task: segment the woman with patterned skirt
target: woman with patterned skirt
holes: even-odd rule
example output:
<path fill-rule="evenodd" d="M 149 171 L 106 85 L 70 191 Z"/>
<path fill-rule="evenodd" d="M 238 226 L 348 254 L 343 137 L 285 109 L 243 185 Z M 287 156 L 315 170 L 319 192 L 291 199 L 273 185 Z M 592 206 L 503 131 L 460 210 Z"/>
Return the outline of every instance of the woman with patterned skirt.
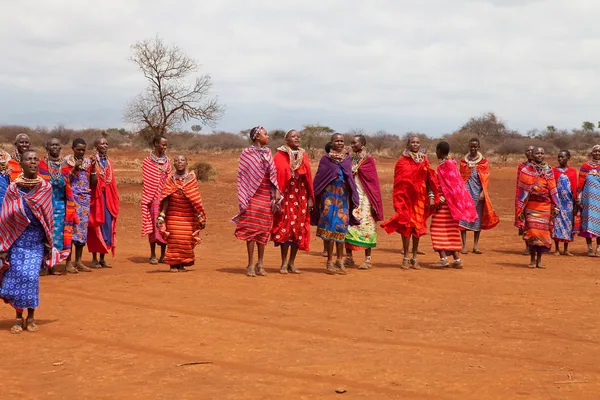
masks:
<path fill-rule="evenodd" d="M 433 210 L 437 196 L 438 185 L 435 179 L 435 172 L 430 166 L 428 159 L 420 147 L 420 140 L 418 136 L 408 137 L 407 148 L 396 164 L 394 174 L 393 204 L 396 213 L 392 218 L 381 225 L 389 234 L 396 232 L 402 236 L 404 258 L 402 264 L 402 269 L 421 269 L 417 258 L 419 241 L 421 237 L 427 233 L 426 220 Z M 409 248 L 411 236 L 413 241 L 412 252 L 412 258 L 409 258 Z"/>
<path fill-rule="evenodd" d="M 551 220 L 558 215 L 558 199 L 555 178 L 551 167 L 544 161 L 545 153 L 543 148 L 538 147 L 534 150 L 532 162 L 527 165 L 520 171 L 519 176 L 517 197 L 515 206 L 516 212 L 517 227 L 524 232 L 524 239 L 528 245 L 530 256 L 529 268 L 542 268 L 542 254 L 549 251 L 552 247 L 551 230 Z"/>
<path fill-rule="evenodd" d="M 586 238 L 588 249 L 588 256 L 593 257 L 597 257 L 600 250 L 600 145 L 597 145 L 592 148 L 591 155 L 591 160 L 582 165 L 579 173 L 578 196 L 581 212 L 581 229 L 579 236 Z M 592 240 L 596 238 L 596 245 L 594 249 L 592 246 Z"/>
<path fill-rule="evenodd" d="M 171 164 L 165 153 L 168 146 L 168 141 L 163 135 L 158 135 L 153 138 L 152 144 L 154 148 L 152 152 L 144 159 L 142 167 L 142 173 L 143 179 L 141 209 L 142 215 L 142 236 L 148 235 L 150 246 L 150 256 L 149 263 L 153 265 L 164 262 L 166 246 L 166 241 L 157 228 L 157 220 L 160 210 L 160 198 L 167 179 L 171 174 Z M 156 258 L 156 247 L 157 243 L 160 247 L 160 258 Z"/>
<path fill-rule="evenodd" d="M 352 162 L 344 147 L 344 137 L 340 134 L 335 134 L 331 136 L 332 147 L 330 152 L 321 158 L 314 181 L 315 197 L 315 207 L 311 216 L 311 224 L 317 226 L 317 236 L 327 241 L 327 253 L 326 274 L 347 274 L 343 261 L 343 253 L 346 234 L 350 225 L 356 225 L 360 223 L 353 214 L 360 201 L 352 173 Z M 334 244 L 336 249 L 336 261 L 333 263 L 333 256 Z"/>
<path fill-rule="evenodd" d="M 440 262 L 435 266 L 444 267 L 463 268 L 463 263 L 459 256 L 462 245 L 459 227 L 459 221 L 464 221 L 471 224 L 478 218 L 477 211 L 465 184 L 461 177 L 456 161 L 448 158 L 450 146 L 447 142 L 443 141 L 437 144 L 435 152 L 440 163 L 436 172 L 438 186 L 437 210 L 433 213 L 430 228 L 434 251 L 438 252 L 440 256 Z M 451 253 L 454 263 L 450 264 L 447 257 Z"/>
<path fill-rule="evenodd" d="M 156 224 L 168 243 L 164 262 L 170 266 L 170 272 L 186 272 L 185 267 L 194 265 L 195 260 L 194 249 L 201 241 L 199 232 L 205 228 L 206 220 L 206 215 L 199 191 L 196 175 L 192 172 L 188 172 L 187 168 L 188 162 L 184 155 L 177 155 L 173 161 L 175 171 L 167 180 L 160 198 L 161 202 L 161 210 Z"/>
<path fill-rule="evenodd" d="M 372 265 L 371 250 L 376 247 L 377 239 L 376 223 L 383 220 L 383 207 L 380 186 L 374 158 L 366 153 L 366 138 L 362 135 L 356 135 L 351 142 L 353 153 L 351 158 L 353 177 L 359 198 L 359 205 L 354 211 L 355 218 L 360 221 L 359 225 L 349 226 L 345 239 L 346 255 L 345 266 L 354 266 L 353 251 L 365 250 L 365 261 L 357 269 L 370 269 Z"/>
<path fill-rule="evenodd" d="M 74 224 L 73 229 L 72 242 L 75 247 L 75 261 L 73 266 L 71 262 L 72 256 L 72 251 L 67 258 L 66 272 L 74 273 L 75 269 L 79 272 L 91 272 L 91 269 L 86 266 L 82 263 L 82 255 L 87 239 L 90 208 L 91 191 L 96 185 L 96 164 L 95 159 L 90 160 L 85 155 L 87 145 L 84 139 L 80 138 L 75 138 L 72 145 L 73 155 L 66 156 L 64 162 L 63 173 L 68 177 L 75 203 L 75 209 L 79 223 Z"/>
<path fill-rule="evenodd" d="M 239 213 L 231 221 L 236 224 L 235 234 L 237 238 L 246 242 L 248 258 L 248 264 L 246 270 L 247 275 L 251 277 L 266 275 L 263 262 L 265 248 L 271 234 L 273 222 L 273 213 L 279 211 L 281 196 L 278 186 L 277 173 L 271 152 L 267 146 L 269 139 L 268 133 L 264 127 L 258 126 L 251 129 L 249 136 L 253 144 L 242 152 L 240 157 L 237 180 Z M 254 251 L 255 245 L 258 249 L 258 261 L 254 265 Z"/>
<path fill-rule="evenodd" d="M 480 142 L 478 138 L 472 138 L 469 143 L 469 152 L 464 158 L 460 160 L 460 172 L 475 206 L 478 216 L 474 222 L 460 221 L 461 237 L 462 244 L 461 253 L 466 255 L 468 252 L 466 246 L 467 231 L 474 231 L 474 237 L 473 254 L 482 254 L 478 247 L 481 231 L 491 229 L 498 225 L 500 221 L 492 205 L 488 190 L 490 174 L 488 160 L 479 152 L 480 148 Z"/>
<path fill-rule="evenodd" d="M 60 141 L 56 138 L 51 138 L 46 143 L 47 156 L 39 161 L 39 174 L 42 178 L 50 183 L 52 188 L 52 202 L 54 226 L 53 233 L 53 245 L 60 255 L 58 262 L 66 260 L 71 252 L 73 225 L 79 222 L 76 212 L 74 200 L 70 184 L 69 176 L 63 173 L 63 159 L 60 157 L 61 147 Z M 61 275 L 54 267 L 47 270 L 51 274 Z M 71 267 L 69 273 L 78 273 L 76 268 Z"/>
<path fill-rule="evenodd" d="M 24 331 L 34 332 L 39 330 L 34 318 L 35 310 L 39 304 L 39 281 L 40 269 L 44 264 L 50 268 L 56 261 L 56 252 L 52 251 L 53 222 L 52 205 L 52 190 L 50 184 L 37 175 L 39 163 L 38 154 L 34 151 L 24 151 L 21 155 L 21 173 L 7 189 L 0 214 L 0 259 L 2 263 L 0 270 L 0 298 L 16 309 L 16 321 L 10 332 L 16 334 Z M 26 308 L 28 312 L 27 319 L 23 320 L 23 313 Z"/>
<path fill-rule="evenodd" d="M 558 204 L 559 212 L 553 221 L 552 237 L 555 243 L 555 255 L 560 255 L 559 245 L 560 241 L 564 243 L 564 255 L 569 256 L 574 256 L 568 250 L 569 243 L 573 241 L 574 235 L 576 231 L 575 223 L 577 211 L 577 172 L 575 168 L 569 167 L 568 163 L 571 157 L 569 150 L 561 150 L 558 154 L 558 159 L 559 167 L 553 168 L 554 177 L 555 177 L 558 195 Z"/>
<path fill-rule="evenodd" d="M 279 185 L 279 190 L 282 194 L 281 212 L 275 214 L 271 239 L 281 250 L 281 257 L 282 261 L 280 273 L 285 274 L 289 273 L 299 274 L 300 272 L 295 265 L 295 261 L 298 250 L 308 251 L 310 242 L 310 212 L 313 208 L 314 200 L 314 195 L 311 168 L 307 153 L 300 146 L 300 136 L 298 131 L 290 129 L 285 136 L 286 145 L 279 147 L 273 159 L 277 172 L 277 181 Z"/>

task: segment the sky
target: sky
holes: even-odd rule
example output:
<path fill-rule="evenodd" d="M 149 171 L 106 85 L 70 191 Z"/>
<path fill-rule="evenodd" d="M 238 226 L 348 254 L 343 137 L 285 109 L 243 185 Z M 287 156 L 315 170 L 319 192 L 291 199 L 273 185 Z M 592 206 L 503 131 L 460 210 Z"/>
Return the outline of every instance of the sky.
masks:
<path fill-rule="evenodd" d="M 456 130 L 471 117 L 494 111 L 512 129 L 524 131 L 549 125 L 567 129 L 580 127 L 583 120 L 600 121 L 600 23 L 600 2 L 593 0 L 383 0 L 360 1 L 348 0 L 206 0 L 196 1 L 120 0 L 31 0 L 16 2 L 3 1 L 0 22 L 0 124 L 39 126 L 98 127 L 126 127 L 122 114 L 129 101 L 145 89 L 146 83 L 137 66 L 130 61 L 132 43 L 160 35 L 166 42 L 175 44 L 201 64 L 200 72 L 212 76 L 213 93 L 227 109 L 213 129 L 236 132 L 256 125 L 285 130 L 308 124 L 323 124 L 341 132 L 359 129 L 397 133 L 417 131 L 436 136 Z"/>

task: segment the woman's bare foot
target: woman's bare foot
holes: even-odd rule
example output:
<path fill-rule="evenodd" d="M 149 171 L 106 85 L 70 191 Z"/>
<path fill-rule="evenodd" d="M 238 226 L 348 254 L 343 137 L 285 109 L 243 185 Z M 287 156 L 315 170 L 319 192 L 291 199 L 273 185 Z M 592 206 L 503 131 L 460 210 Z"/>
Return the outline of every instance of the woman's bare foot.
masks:
<path fill-rule="evenodd" d="M 566 256 L 573 257 L 574 255 L 574 254 L 568 251 L 565 251 L 564 255 Z"/>
<path fill-rule="evenodd" d="M 555 256 L 560 256 L 561 255 L 559 250 L 557 250 L 552 254 Z"/>
<path fill-rule="evenodd" d="M 14 325 L 11 327 L 10 332 L 12 334 L 17 334 L 22 332 L 23 330 L 24 322 L 23 318 L 17 318 Z"/>
<path fill-rule="evenodd" d="M 76 263 L 75 266 L 79 272 L 91 272 L 92 270 L 88 267 L 83 264 L 84 263 L 78 262 L 80 263 Z"/>
<path fill-rule="evenodd" d="M 288 274 L 288 266 L 285 264 L 280 267 L 280 274 Z"/>
<path fill-rule="evenodd" d="M 544 268 L 546 267 L 541 264 L 538 264 L 534 267 L 537 268 L 542 269 L 546 269 Z"/>
<path fill-rule="evenodd" d="M 256 277 L 256 270 L 254 265 L 250 265 L 246 268 L 246 272 L 247 276 L 252 277 Z"/>
<path fill-rule="evenodd" d="M 532 269 L 536 268 L 536 265 L 534 261 L 532 264 L 531 262 L 528 266 L 528 268 L 532 268 Z"/>
<path fill-rule="evenodd" d="M 67 261 L 66 263 L 65 272 L 68 273 L 72 274 L 76 274 L 79 272 L 73 265 L 71 261 Z"/>
<path fill-rule="evenodd" d="M 346 267 L 350 267 L 355 266 L 355 262 L 354 262 L 353 258 L 349 257 L 346 257 L 344 261 L 344 266 Z"/>
<path fill-rule="evenodd" d="M 401 267 L 401 268 L 406 270 L 410 269 L 411 261 L 410 263 L 410 258 L 404 257 L 403 260 Z"/>
<path fill-rule="evenodd" d="M 178 268 L 177 267 L 173 265 L 174 266 L 170 266 L 169 272 L 174 273 L 178 272 Z"/>
<path fill-rule="evenodd" d="M 51 275 L 55 275 L 59 276 L 62 275 L 62 272 L 59 271 L 55 268 L 57 267 L 52 267 L 48 269 L 48 274 Z"/>
<path fill-rule="evenodd" d="M 336 275 L 337 273 L 336 268 L 335 268 L 333 263 L 329 262 L 327 262 L 326 265 L 326 274 L 332 275 Z"/>
<path fill-rule="evenodd" d="M 458 269 L 462 269 L 463 267 L 463 261 L 460 259 L 456 259 L 458 260 L 454 260 L 452 264 L 452 268 Z"/>
<path fill-rule="evenodd" d="M 328 257 L 328 255 L 327 251 L 323 251 L 321 254 L 322 257 Z"/>
<path fill-rule="evenodd" d="M 93 260 L 90 267 L 93 269 L 97 269 L 101 268 L 100 263 L 98 261 L 94 260 Z"/>
<path fill-rule="evenodd" d="M 102 268 L 113 268 L 108 262 L 104 261 L 100 261 L 99 264 Z"/>
<path fill-rule="evenodd" d="M 416 270 L 417 270 L 421 269 L 420 264 L 418 260 L 414 258 L 413 258 L 411 259 L 410 260 L 410 267 Z"/>
<path fill-rule="evenodd" d="M 186 266 L 181 265 L 177 267 L 179 273 L 180 272 L 185 272 L 189 271 L 184 267 Z"/>
<path fill-rule="evenodd" d="M 263 265 L 261 264 L 256 264 L 256 274 L 259 276 L 266 276 L 266 272 Z"/>
<path fill-rule="evenodd" d="M 149 260 L 149 264 L 153 265 L 157 265 L 159 262 L 157 258 L 155 257 L 151 257 Z"/>
<path fill-rule="evenodd" d="M 473 254 L 477 254 L 479 255 L 484 254 L 481 251 L 476 248 L 473 248 Z"/>

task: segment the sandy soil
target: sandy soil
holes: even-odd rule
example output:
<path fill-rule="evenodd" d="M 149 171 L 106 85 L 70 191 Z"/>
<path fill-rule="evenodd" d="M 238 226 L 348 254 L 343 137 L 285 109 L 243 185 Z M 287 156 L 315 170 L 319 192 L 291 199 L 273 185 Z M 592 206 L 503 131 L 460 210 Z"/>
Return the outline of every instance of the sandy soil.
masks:
<path fill-rule="evenodd" d="M 111 261 L 116 268 L 71 276 L 42 278 L 38 334 L 9 335 L 14 313 L 9 306 L 0 307 L 0 399 L 283 399 L 325 398 L 480 399 L 599 399 L 600 389 L 598 296 L 600 260 L 583 257 L 585 243 L 580 239 L 572 246 L 577 258 L 546 256 L 546 270 L 526 269 L 528 259 L 520 254 L 524 246 L 512 225 L 514 168 L 493 168 L 491 194 L 502 221 L 499 227 L 482 235 L 481 248 L 486 254 L 465 256 L 465 270 L 400 270 L 400 238 L 381 232 L 374 256 L 375 269 L 368 271 L 351 270 L 347 276 L 325 276 L 320 241 L 313 237 L 312 252 L 300 255 L 297 265 L 305 272 L 300 276 L 278 275 L 279 251 L 269 246 L 266 258 L 269 276 L 251 279 L 243 275 L 245 244 L 235 240 L 229 218 L 235 214 L 235 157 L 215 156 L 209 160 L 218 170 L 216 182 L 200 184 L 208 215 L 208 227 L 193 270 L 184 274 L 166 274 L 167 266 L 149 266 L 147 240 L 140 237 L 140 211 L 136 204 L 124 204 L 119 220 L 117 256 Z M 136 164 L 130 162 L 119 165 L 120 192 L 132 196 L 140 191 L 138 170 L 126 170 Z M 386 197 L 385 212 L 391 216 L 391 188 L 394 160 L 379 161 L 379 169 Z M 436 261 L 428 236 L 423 241 L 423 263 Z M 208 364 L 178 366 L 190 362 L 204 362 Z M 336 394 L 336 389 L 346 389 L 346 394 Z M 142 152 L 131 157 L 141 159 Z"/>

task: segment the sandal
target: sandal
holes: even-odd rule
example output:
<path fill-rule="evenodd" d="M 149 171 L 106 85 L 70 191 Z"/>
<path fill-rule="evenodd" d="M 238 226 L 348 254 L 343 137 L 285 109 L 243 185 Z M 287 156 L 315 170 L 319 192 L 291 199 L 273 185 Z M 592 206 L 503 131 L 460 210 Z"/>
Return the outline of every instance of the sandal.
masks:
<path fill-rule="evenodd" d="M 536 268 L 536 264 L 534 263 L 532 263 L 528 265 L 528 268 L 534 269 Z"/>
<path fill-rule="evenodd" d="M 282 265 L 279 272 L 281 274 L 288 274 L 288 266 L 286 265 Z"/>
<path fill-rule="evenodd" d="M 462 269 L 463 267 L 463 261 L 460 259 L 455 259 L 452 264 L 452 268 L 458 269 Z"/>
<path fill-rule="evenodd" d="M 111 265 L 105 261 L 100 261 L 99 264 L 102 268 L 113 268 L 112 265 Z"/>
<path fill-rule="evenodd" d="M 546 267 L 540 264 L 539 264 L 534 267 L 537 269 L 546 269 Z"/>
<path fill-rule="evenodd" d="M 24 322 L 23 318 L 17 318 L 15 324 L 11 327 L 10 332 L 12 334 L 18 334 L 22 332 L 23 330 Z"/>
<path fill-rule="evenodd" d="M 417 270 L 421 269 L 420 264 L 418 260 L 414 258 L 411 258 L 410 260 L 411 268 Z"/>
<path fill-rule="evenodd" d="M 294 266 L 296 265 L 292 265 L 288 264 L 287 268 L 290 273 L 295 274 L 300 274 L 303 273 Z"/>
<path fill-rule="evenodd" d="M 440 259 L 439 262 L 435 263 L 430 266 L 433 268 L 445 268 L 449 266 L 449 263 L 447 258 L 442 258 L 444 259 Z"/>
<path fill-rule="evenodd" d="M 574 256 L 574 254 L 568 251 L 564 251 L 566 252 L 562 255 L 572 257 Z"/>
<path fill-rule="evenodd" d="M 165 264 L 165 259 L 164 257 L 160 257 L 162 258 L 158 259 L 158 263 Z"/>
<path fill-rule="evenodd" d="M 48 269 L 48 275 L 54 275 L 58 276 L 63 275 L 63 273 L 59 271 L 57 271 L 55 267 L 52 267 Z"/>
<path fill-rule="evenodd" d="M 101 267 L 99 262 L 94 260 L 95 261 L 92 261 L 90 268 L 95 269 L 100 269 Z"/>
<path fill-rule="evenodd" d="M 152 265 L 156 265 L 160 262 L 159 261 L 156 257 L 152 257 L 149 259 L 149 263 Z"/>
<path fill-rule="evenodd" d="M 403 260 L 401 267 L 403 269 L 408 270 L 410 267 L 410 259 L 406 257 L 404 257 Z"/>
<path fill-rule="evenodd" d="M 360 270 L 367 270 L 371 268 L 372 268 L 372 264 L 368 262 L 365 261 L 365 262 L 361 264 L 358 268 Z"/>
<path fill-rule="evenodd" d="M 256 277 L 256 273 L 255 266 L 253 265 L 251 265 L 246 268 L 246 275 L 250 277 Z"/>
<path fill-rule="evenodd" d="M 553 255 L 556 256 L 560 256 L 561 255 L 560 250 L 559 252 L 558 250 L 554 252 Z"/>
<path fill-rule="evenodd" d="M 258 262 L 255 267 L 256 267 L 256 274 L 259 276 L 266 276 L 266 272 L 263 265 L 259 265 Z"/>
<path fill-rule="evenodd" d="M 344 266 L 347 267 L 351 267 L 356 265 L 353 259 L 354 258 L 350 258 L 346 257 L 344 261 Z"/>
<path fill-rule="evenodd" d="M 475 248 L 473 248 L 472 252 L 473 254 L 477 254 L 480 255 L 484 253 L 479 250 Z"/>
<path fill-rule="evenodd" d="M 91 272 L 92 270 L 88 267 L 84 265 L 84 264 L 80 262 L 81 263 L 76 264 L 75 266 L 79 272 Z"/>
<path fill-rule="evenodd" d="M 67 262 L 65 269 L 65 273 L 76 274 L 80 272 L 73 266 L 71 262 Z"/>
<path fill-rule="evenodd" d="M 468 250 L 464 249 L 461 249 L 460 253 L 463 254 L 467 254 L 469 253 Z"/>
<path fill-rule="evenodd" d="M 188 271 L 185 267 L 184 265 L 181 265 L 177 267 L 178 272 L 188 272 Z"/>
<path fill-rule="evenodd" d="M 347 275 L 347 271 L 345 267 L 343 262 L 340 260 L 336 260 L 335 264 L 334 264 L 336 268 L 336 273 L 342 275 Z"/>
<path fill-rule="evenodd" d="M 326 265 L 326 274 L 332 275 L 336 275 L 337 273 L 336 268 L 335 268 L 333 263 L 327 262 Z"/>
<path fill-rule="evenodd" d="M 169 270 L 169 272 L 174 273 L 178 272 L 179 271 L 177 267 L 175 266 L 171 266 Z"/>
<path fill-rule="evenodd" d="M 36 332 L 40 329 L 33 318 L 27 318 L 25 325 L 26 325 L 26 330 L 29 332 Z"/>

